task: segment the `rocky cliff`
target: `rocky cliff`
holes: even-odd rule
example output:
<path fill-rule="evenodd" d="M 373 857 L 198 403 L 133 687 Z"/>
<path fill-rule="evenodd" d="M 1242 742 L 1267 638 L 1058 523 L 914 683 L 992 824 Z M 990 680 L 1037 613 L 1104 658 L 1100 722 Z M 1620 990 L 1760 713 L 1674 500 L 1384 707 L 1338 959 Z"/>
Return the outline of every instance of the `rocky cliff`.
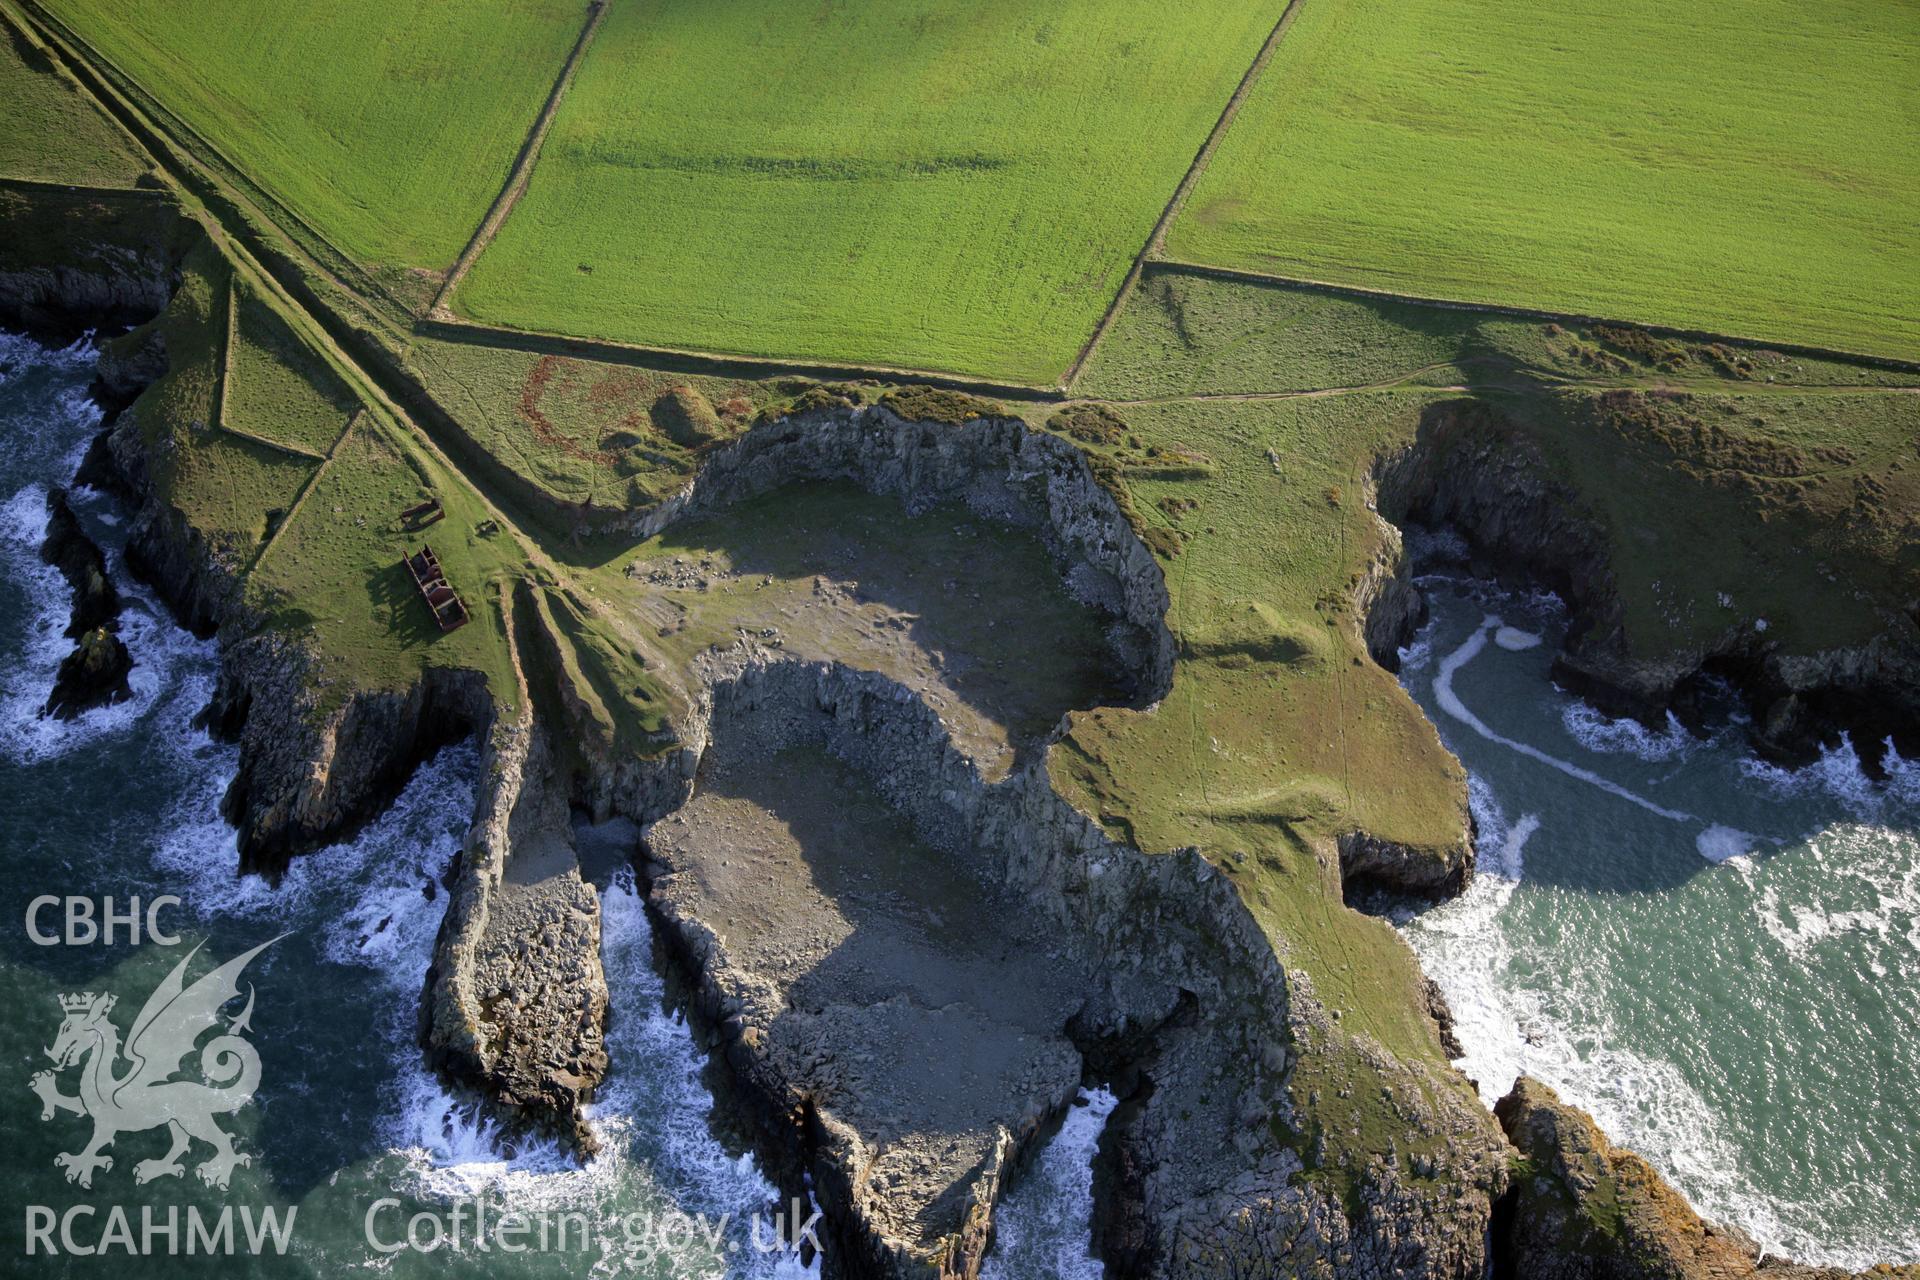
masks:
<path fill-rule="evenodd" d="M 935 713 L 894 681 L 832 663 L 801 662 L 745 645 L 710 663 L 683 744 L 701 760 L 691 802 L 648 815 L 655 902 L 732 1068 L 775 1141 L 798 1146 L 854 1274 L 972 1274 L 987 1238 L 1004 1168 L 1083 1078 L 1119 1081 L 1129 1096 L 1110 1129 L 1101 1209 L 1110 1259 L 1129 1274 L 1198 1275 L 1279 1273 L 1467 1275 L 1482 1268 L 1485 1216 L 1505 1177 L 1497 1134 L 1471 1098 L 1354 1043 L 1320 1009 L 1300 975 L 1288 973 L 1232 883 L 1195 851 L 1152 857 L 1115 842 L 1053 791 L 1042 755 L 993 784 L 958 750 Z M 754 808 L 702 798 L 744 770 L 742 741 L 758 755 L 803 742 L 850 766 L 962 881 L 1014 905 L 979 913 L 969 941 L 993 938 L 988 921 L 1033 917 L 1019 932 L 1048 939 L 1048 959 L 1028 967 L 1023 996 L 1066 1011 L 1067 1044 L 1046 1052 L 1045 1021 L 1016 1035 L 953 1103 L 968 1115 L 960 1148 L 928 1153 L 899 1081 L 927 1071 L 933 1036 L 913 1011 L 939 1002 L 913 984 L 914 965 L 893 952 L 882 967 L 903 989 L 814 985 L 798 996 L 787 965 L 819 942 L 725 923 L 765 915 L 742 907 L 723 862 L 739 858 Z M 761 427 L 713 454 L 692 486 L 639 524 L 645 534 L 799 479 L 849 479 L 917 510 L 956 496 L 986 516 L 1034 530 L 1054 552 L 1068 583 L 1112 617 L 1143 700 L 1161 696 L 1172 677 L 1164 582 L 1157 564 L 1073 446 L 1015 423 L 981 420 L 959 427 L 903 422 L 885 409 L 841 409 Z M 1355 1051 L 1398 1087 L 1412 1129 L 1440 1140 L 1414 1167 L 1386 1162 L 1314 1176 L 1328 1156 L 1289 1086 L 1297 1053 Z M 1020 1003 L 986 981 L 945 1014 L 976 1052 Z M 904 1075 L 879 1078 L 862 1056 L 835 1047 L 836 1029 L 860 1026 Z M 846 940 L 798 968 L 811 974 L 869 943 Z M 1042 1067 L 1070 1045 L 1080 1068 Z M 969 893 L 953 893 L 951 909 L 967 919 Z"/>
<path fill-rule="evenodd" d="M 1114 842 L 1053 792 L 1042 761 L 989 785 L 954 746 L 934 713 L 887 678 L 830 664 L 804 663 L 742 647 L 713 663 L 711 694 L 687 740 L 724 757 L 737 740 L 766 752 L 801 742 L 816 745 L 860 775 L 964 883 L 979 885 L 981 919 L 1032 917 L 1020 934 L 1045 938 L 1048 957 L 1024 975 L 997 968 L 958 1005 L 939 1006 L 949 1027 L 914 1025 L 924 994 L 872 989 L 861 1004 L 835 986 L 809 992 L 819 1011 L 793 999 L 796 976 L 820 970 L 824 956 L 790 969 L 754 957 L 789 952 L 703 904 L 726 900 L 720 862 L 746 855 L 739 841 L 714 840 L 715 820 L 669 814 L 650 827 L 655 902 L 720 1038 L 720 1050 L 763 1117 L 787 1118 L 785 1140 L 798 1143 L 854 1275 L 970 1275 L 978 1264 L 1005 1163 L 1084 1078 L 1121 1081 L 1130 1103 L 1110 1132 L 1107 1160 L 1128 1170 L 1103 1206 L 1128 1274 L 1205 1277 L 1225 1274 L 1468 1275 L 1481 1271 L 1486 1215 L 1506 1176 L 1501 1144 L 1465 1091 L 1436 1087 L 1380 1053 L 1374 1067 L 1400 1087 L 1410 1128 L 1443 1141 L 1415 1167 L 1379 1163 L 1348 1171 L 1350 1200 L 1310 1172 L 1324 1152 L 1294 1137 L 1313 1128 L 1288 1086 L 1298 1052 L 1330 1052 L 1340 1034 L 1296 975 L 1289 974 L 1231 882 L 1195 851 L 1153 857 Z M 997 983 L 1041 993 L 1065 983 L 1066 1036 L 1080 1062 L 1067 1070 L 1039 1029 L 1007 1034 L 1007 1055 L 955 1087 L 972 1122 L 961 1158 L 925 1159 L 914 1111 L 884 1121 L 915 1072 L 938 1078 L 937 1056 L 994 1043 L 989 1027 L 1017 1004 Z M 867 1026 L 857 1041 L 901 1073 L 875 1079 L 866 1056 L 837 1041 L 841 1030 Z M 950 912 L 970 919 L 966 897 L 948 894 Z M 911 984 L 905 964 L 887 967 L 889 981 Z M 971 943 L 993 938 L 985 927 L 963 931 Z M 987 910 L 994 894 L 1018 907 Z"/>
<path fill-rule="evenodd" d="M 156 189 L 91 191 L 38 188 L 29 192 L 0 184 L 0 325 L 25 330 L 55 341 L 65 341 L 87 329 L 118 329 L 142 322 L 164 310 L 178 282 L 181 257 L 198 230 L 182 216 L 166 192 Z"/>
<path fill-rule="evenodd" d="M 1863 643 L 1809 652 L 1791 652 L 1768 638 L 1765 618 L 1735 618 L 1710 640 L 1663 648 L 1629 634 L 1613 566 L 1613 537 L 1578 487 L 1557 469 L 1530 438 L 1483 401 L 1455 401 L 1437 405 L 1427 414 L 1413 443 L 1378 463 L 1375 478 L 1381 515 L 1394 524 L 1452 528 L 1466 538 L 1479 570 L 1547 587 L 1567 601 L 1573 622 L 1554 667 L 1556 681 L 1614 715 L 1635 717 L 1659 726 L 1671 708 L 1687 715 L 1702 677 L 1710 673 L 1731 678 L 1752 707 L 1754 746 L 1771 757 L 1801 763 L 1846 732 L 1856 744 L 1873 745 L 1890 736 L 1914 745 L 1912 725 L 1920 722 L 1920 628 L 1907 602 L 1888 602 L 1883 629 Z M 1409 637 L 1417 615 L 1397 574 L 1382 572 L 1372 594 L 1368 642 L 1383 662 Z"/>
<path fill-rule="evenodd" d="M 679 493 L 632 519 L 632 532 L 648 537 L 683 519 L 721 509 L 785 485 L 808 480 L 845 479 L 881 496 L 896 497 L 911 514 L 956 499 L 984 518 L 1033 532 L 1053 554 L 1072 593 L 1113 620 L 1111 635 L 1117 667 L 1134 675 L 1136 700 L 1145 705 L 1163 696 L 1171 681 L 1175 644 L 1165 624 L 1168 599 L 1162 572 L 1076 446 L 1058 436 L 1031 430 L 1015 419 L 979 418 L 959 425 L 904 421 L 886 406 L 816 410 L 757 427 L 708 454 L 698 475 Z"/>
<path fill-rule="evenodd" d="M 1084 979 L 1065 1011 L 1069 1030 L 1018 1105 L 975 1107 L 973 1159 L 902 1160 L 902 1144 L 865 1127 L 853 1056 L 828 1055 L 807 1069 L 742 1017 L 738 972 L 719 962 L 711 927 L 662 892 L 657 903 L 764 1127 L 812 1172 L 849 1274 L 971 1274 L 986 1247 L 1003 1174 L 1085 1076 L 1125 1079 L 1131 1096 L 1110 1140 L 1108 1164 L 1127 1170 L 1101 1208 L 1119 1264 L 1159 1275 L 1212 1275 L 1310 1258 L 1315 1273 L 1469 1275 L 1483 1265 L 1485 1222 L 1505 1168 L 1483 1112 L 1451 1103 L 1462 1091 L 1403 1082 L 1410 1124 L 1445 1141 L 1418 1169 L 1381 1162 L 1322 1178 L 1288 1081 L 1295 1054 L 1348 1043 L 1279 960 L 1230 882 L 1195 852 L 1152 858 L 1115 844 L 1053 793 L 1038 760 L 991 787 L 950 745 L 936 715 L 880 676 L 739 653 L 701 675 L 709 694 L 678 751 L 653 760 L 587 760 L 563 778 L 550 743 L 525 724 L 498 726 L 429 987 L 425 1037 L 437 1062 L 504 1105 L 586 1140 L 578 1112 L 603 1066 L 596 905 L 564 846 L 568 800 L 654 822 L 685 804 L 714 728 L 779 705 L 796 730 L 860 770 L 927 842 L 1035 912 Z M 411 688 L 324 698 L 324 658 L 251 618 L 235 576 L 156 491 L 145 468 L 137 401 L 112 432 L 112 456 L 135 505 L 134 537 L 149 573 L 189 619 L 224 636 L 222 675 L 209 717 L 240 740 L 243 760 L 227 804 L 250 862 L 260 866 L 345 834 L 385 802 L 424 753 L 451 734 L 492 726 L 495 700 L 473 674 L 431 671 Z M 1072 446 L 1012 423 L 912 424 L 876 409 L 771 424 L 726 447 L 650 527 L 718 508 L 797 478 L 848 477 L 917 508 L 952 498 L 1039 534 L 1077 594 L 1109 612 L 1115 654 L 1136 673 L 1136 698 L 1156 698 L 1172 677 L 1161 572 Z M 1390 1079 L 1403 1069 L 1376 1050 L 1377 1069 Z M 898 1004 L 886 1011 L 914 1024 L 920 1014 Z M 1219 1140 L 1193 1142 L 1196 1123 Z"/>
<path fill-rule="evenodd" d="M 1497 1272 L 1521 1280 L 1820 1280 L 1846 1280 L 1841 1270 L 1803 1267 L 1775 1258 L 1763 1259 L 1754 1243 L 1738 1232 L 1703 1221 L 1680 1194 L 1635 1153 L 1612 1145 L 1585 1113 L 1562 1102 L 1549 1087 L 1524 1076 L 1496 1106 L 1497 1117 L 1522 1158 L 1514 1182 L 1512 1202 L 1499 1221 L 1495 1242 Z M 1920 1266 L 1880 1267 L 1865 1274 L 1895 1280 L 1920 1278 Z"/>

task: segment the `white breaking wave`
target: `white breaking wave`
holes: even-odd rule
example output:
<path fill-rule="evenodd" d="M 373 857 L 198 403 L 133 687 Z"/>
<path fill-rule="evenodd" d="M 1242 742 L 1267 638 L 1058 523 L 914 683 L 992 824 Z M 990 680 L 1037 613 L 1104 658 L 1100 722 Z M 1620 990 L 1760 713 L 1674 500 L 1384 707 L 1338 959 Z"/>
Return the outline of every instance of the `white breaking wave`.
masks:
<path fill-rule="evenodd" d="M 981 1271 L 982 1280 L 1100 1280 L 1105 1267 L 1090 1251 L 1092 1228 L 1092 1160 L 1107 1120 L 1119 1100 L 1105 1087 L 1081 1091 L 1056 1134 L 1040 1152 L 994 1215 L 994 1245 Z"/>
<path fill-rule="evenodd" d="M 1398 655 L 1402 677 L 1409 675 L 1424 669 L 1432 660 L 1431 631 L 1423 627 L 1410 643 L 1398 650 Z"/>
<path fill-rule="evenodd" d="M 1742 761 L 1739 768 L 1747 778 L 1783 796 L 1822 794 L 1838 802 L 1858 822 L 1879 822 L 1891 808 L 1904 809 L 1920 805 L 1920 762 L 1908 761 L 1899 755 L 1890 739 L 1883 744 L 1882 764 L 1888 780 L 1880 785 L 1867 775 L 1850 737 L 1843 733 L 1838 744 L 1822 749 L 1814 763 L 1793 770 L 1750 757 Z"/>
<path fill-rule="evenodd" d="M 1542 642 L 1542 638 L 1539 634 L 1504 625 L 1500 625 L 1494 633 L 1494 640 L 1497 646 L 1507 651 L 1520 652 L 1538 647 Z"/>
<path fill-rule="evenodd" d="M 1719 864 L 1742 858 L 1750 852 L 1759 838 L 1752 834 L 1729 826 L 1716 823 L 1705 828 L 1696 838 L 1696 849 L 1707 861 Z"/>
<path fill-rule="evenodd" d="M 1562 721 L 1569 735 L 1586 750 L 1603 754 L 1625 754 L 1647 762 L 1659 762 L 1686 756 L 1698 742 L 1672 712 L 1668 712 L 1666 730 L 1656 733 L 1632 718 L 1612 719 L 1585 701 L 1571 699 L 1562 709 Z"/>
<path fill-rule="evenodd" d="M 128 699 L 90 710 L 71 720 L 58 720 L 41 715 L 59 665 L 73 647 L 65 634 L 73 595 L 62 575 L 38 557 L 46 526 L 45 489 L 29 486 L 0 508 L 0 569 L 28 599 L 26 615 L 19 620 L 23 637 L 18 658 L 0 678 L 0 756 L 22 763 L 60 757 L 88 747 L 106 737 L 125 734 L 181 691 L 183 672 L 212 663 L 215 646 L 179 628 L 150 592 L 125 574 L 116 555 L 109 558 L 109 573 L 123 601 L 117 631 L 132 655 Z"/>
<path fill-rule="evenodd" d="M 130 730 L 177 693 L 183 671 L 206 664 L 213 648 L 174 625 L 163 605 L 124 572 L 124 557 L 111 536 L 101 537 L 111 577 L 123 603 L 118 632 L 133 656 L 129 700 L 88 711 L 74 720 L 61 721 L 41 716 L 60 662 L 73 648 L 66 634 L 73 594 L 60 572 L 39 557 L 48 526 L 46 502 L 50 484 L 63 483 L 76 471 L 102 418 L 85 389 L 97 353 L 87 340 L 51 353 L 16 335 L 0 333 L 0 384 L 16 384 L 26 403 L 9 407 L 1 425 L 8 443 L 10 469 L 16 478 L 29 480 L 0 503 L 0 575 L 25 606 L 0 624 L 12 659 L 0 677 L 0 757 L 19 764 L 59 757 Z M 70 490 L 70 503 L 83 522 L 113 528 L 109 502 L 85 488 Z"/>
<path fill-rule="evenodd" d="M 156 862 L 184 883 L 188 905 L 207 918 L 256 918 L 320 933 L 326 962 L 370 970 L 387 989 L 386 1016 L 376 1028 L 388 1059 L 381 1115 L 369 1118 L 390 1152 L 394 1190 L 433 1204 L 482 1198 L 525 1214 L 578 1210 L 596 1225 L 585 1267 L 591 1275 L 650 1274 L 704 1276 L 731 1262 L 730 1276 L 782 1280 L 819 1274 L 790 1254 L 759 1254 L 750 1247 L 750 1217 L 777 1212 L 779 1196 L 749 1155 L 729 1156 L 708 1129 L 713 1100 L 699 1078 L 704 1061 L 683 1021 L 663 1011 L 664 987 L 650 964 L 651 932 L 631 870 L 623 870 L 603 895 L 602 958 L 615 1008 L 607 1042 L 611 1067 L 589 1116 L 603 1151 L 583 1166 L 555 1141 L 522 1141 L 509 1154 L 495 1125 L 427 1067 L 416 1038 L 421 989 L 448 898 L 435 885 L 461 845 L 479 768 L 478 749 L 466 743 L 445 750 L 418 771 L 392 806 L 351 841 L 294 859 L 277 885 L 235 874 L 235 837 L 216 810 L 235 753 L 223 747 L 202 789 L 184 796 L 156 851 Z M 669 1250 L 657 1235 L 629 1230 L 638 1213 L 657 1219 L 677 1211 L 728 1221 L 719 1248 L 738 1243 L 741 1253 L 721 1259 L 700 1239 L 674 1238 Z"/>
<path fill-rule="evenodd" d="M 1463 894 L 1416 917 L 1407 928 L 1407 934 L 1426 971 L 1443 987 L 1465 1055 L 1457 1063 L 1477 1084 L 1488 1105 L 1506 1093 L 1525 1068 L 1522 1050 L 1528 1036 L 1504 991 L 1513 956 L 1507 936 L 1497 923 L 1524 875 L 1524 848 L 1539 826 L 1538 818 L 1530 814 L 1511 824 L 1482 779 L 1469 774 L 1469 794 L 1480 854 L 1474 877 Z"/>
<path fill-rule="evenodd" d="M 1434 685 L 1436 699 L 1446 713 L 1488 740 L 1519 753 L 1667 819 L 1684 822 L 1695 821 L 1693 815 L 1662 806 L 1592 771 L 1549 754 L 1530 744 L 1506 737 L 1496 732 L 1469 709 L 1453 690 L 1453 676 L 1484 649 L 1490 633 L 1503 625 L 1498 616 L 1488 615 L 1467 640 L 1441 661 Z"/>
<path fill-rule="evenodd" d="M 397 1064 L 405 1073 L 401 1102 L 385 1128 L 407 1165 L 403 1183 L 412 1194 L 449 1202 L 484 1194 L 525 1213 L 576 1209 L 596 1218 L 594 1274 L 716 1275 L 715 1267 L 731 1266 L 726 1275 L 776 1280 L 818 1276 L 819 1260 L 806 1267 L 791 1253 L 760 1254 L 751 1247 L 751 1218 L 779 1212 L 779 1191 L 763 1177 L 750 1153 L 730 1155 L 714 1137 L 709 1124 L 714 1101 L 699 1077 L 706 1062 L 683 1019 L 664 1010 L 664 985 L 651 966 L 651 930 L 631 868 L 623 868 L 602 895 L 602 961 L 614 1007 L 607 1039 L 610 1069 L 587 1115 L 602 1150 L 583 1167 L 554 1142 L 524 1145 L 509 1157 L 501 1152 L 496 1133 L 422 1065 L 409 1037 L 396 1037 Z M 712 1247 L 699 1238 L 662 1241 L 659 1235 L 630 1229 L 638 1213 L 656 1217 L 677 1212 L 705 1215 L 712 1224 L 728 1223 Z M 418 978 L 432 949 L 433 930 L 422 930 L 414 961 L 399 970 Z"/>
<path fill-rule="evenodd" d="M 1783 903 L 1777 886 L 1766 884 L 1754 912 L 1767 932 L 1797 959 L 1823 943 L 1848 935 L 1868 935 L 1876 942 L 1864 961 L 1875 977 L 1885 977 L 1896 958 L 1888 949 L 1900 948 L 1909 962 L 1920 953 L 1920 836 L 1887 828 L 1853 824 L 1828 828 L 1808 841 L 1807 852 L 1820 869 L 1811 882 L 1810 901 Z"/>

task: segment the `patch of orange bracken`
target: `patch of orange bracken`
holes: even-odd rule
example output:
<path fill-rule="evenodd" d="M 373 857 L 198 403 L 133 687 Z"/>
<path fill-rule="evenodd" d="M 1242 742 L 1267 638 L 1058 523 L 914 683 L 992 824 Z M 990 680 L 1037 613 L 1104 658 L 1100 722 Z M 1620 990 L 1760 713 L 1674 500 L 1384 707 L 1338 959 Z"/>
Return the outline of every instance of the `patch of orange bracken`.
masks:
<path fill-rule="evenodd" d="M 674 384 L 669 378 L 644 370 L 614 367 L 588 381 L 589 364 L 568 357 L 549 355 L 540 357 L 524 381 L 518 397 L 518 413 L 539 443 L 582 461 L 611 468 L 619 459 L 619 452 L 598 447 L 607 437 L 621 432 L 657 436 L 646 407 Z M 543 406 L 553 405 L 555 396 L 586 411 L 593 433 L 591 440 L 581 440 L 560 429 Z M 754 404 L 744 396 L 737 394 L 714 406 L 721 417 L 736 424 L 753 415 Z M 716 442 L 708 442 L 689 451 L 698 454 Z"/>
<path fill-rule="evenodd" d="M 518 403 L 519 412 L 538 441 L 580 460 L 607 467 L 614 466 L 617 455 L 610 451 L 587 447 L 559 430 L 542 409 L 541 404 L 551 388 L 564 395 L 579 381 L 578 362 L 549 354 L 538 361 L 523 384 Z M 621 401 L 623 388 L 607 384 L 625 381 L 621 371 L 599 380 L 587 391 L 586 402 L 596 408 L 615 407 Z M 636 408 L 615 424 L 618 429 L 633 429 L 640 425 L 642 412 Z M 633 395 L 645 384 L 645 375 L 632 375 L 636 384 Z"/>

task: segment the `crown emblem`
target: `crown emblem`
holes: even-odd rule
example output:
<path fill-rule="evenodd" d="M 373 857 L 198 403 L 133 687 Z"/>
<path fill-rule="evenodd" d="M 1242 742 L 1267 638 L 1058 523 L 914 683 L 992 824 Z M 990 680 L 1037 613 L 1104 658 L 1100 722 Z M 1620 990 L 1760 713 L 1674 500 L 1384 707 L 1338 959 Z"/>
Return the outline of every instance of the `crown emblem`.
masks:
<path fill-rule="evenodd" d="M 117 998 L 105 992 L 85 991 L 55 995 L 64 1016 L 54 1042 L 45 1052 L 52 1065 L 31 1075 L 30 1088 L 41 1100 L 41 1119 L 48 1122 L 63 1113 L 91 1118 L 93 1136 L 78 1150 L 57 1155 L 54 1162 L 81 1189 L 91 1189 L 95 1175 L 113 1168 L 115 1158 L 105 1152 L 118 1135 L 167 1127 L 174 1143 L 165 1155 L 135 1163 L 132 1172 L 135 1185 L 185 1174 L 183 1159 L 195 1142 L 213 1147 L 213 1154 L 194 1170 L 204 1185 L 226 1190 L 234 1168 L 252 1163 L 250 1154 L 237 1150 L 216 1118 L 238 1111 L 252 1100 L 260 1079 L 261 1057 L 247 1038 L 253 1006 L 252 986 L 247 984 L 245 1010 L 221 1027 L 223 1009 L 243 995 L 239 979 L 246 965 L 270 945 L 264 942 L 189 982 L 185 975 L 200 947 L 193 948 L 151 992 L 121 1042 L 121 1028 L 106 1020 Z M 79 1067 L 77 1094 L 61 1091 L 60 1074 Z"/>

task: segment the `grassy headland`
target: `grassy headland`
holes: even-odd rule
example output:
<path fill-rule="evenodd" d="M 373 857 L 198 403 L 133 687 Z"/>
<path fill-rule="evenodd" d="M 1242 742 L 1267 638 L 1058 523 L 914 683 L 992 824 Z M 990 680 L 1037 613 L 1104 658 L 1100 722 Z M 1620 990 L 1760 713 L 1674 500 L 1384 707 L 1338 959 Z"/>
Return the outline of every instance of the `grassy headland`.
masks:
<path fill-rule="evenodd" d="M 126 139 L 73 82 L 58 72 L 51 58 L 22 30 L 0 18 L 0 101 L 6 102 L 7 121 L 0 133 L 0 176 L 37 181 L 101 187 L 131 186 L 147 168 Z"/>

